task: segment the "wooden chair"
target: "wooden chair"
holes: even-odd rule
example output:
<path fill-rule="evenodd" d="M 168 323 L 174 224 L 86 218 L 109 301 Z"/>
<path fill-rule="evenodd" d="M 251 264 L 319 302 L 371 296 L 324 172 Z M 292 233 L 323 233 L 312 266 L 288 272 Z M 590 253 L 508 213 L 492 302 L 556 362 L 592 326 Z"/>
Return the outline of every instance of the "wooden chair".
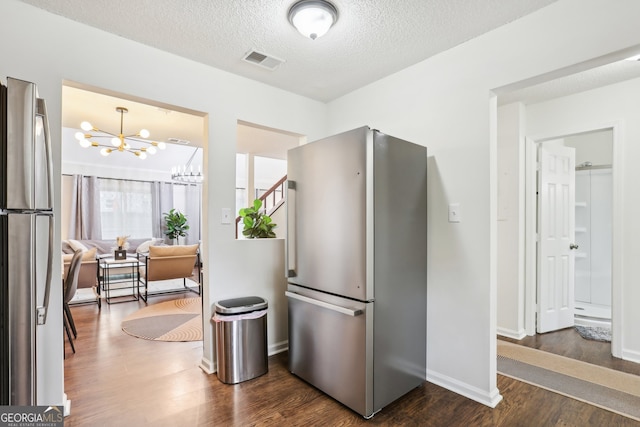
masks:
<path fill-rule="evenodd" d="M 155 246 L 149 246 L 149 253 L 145 254 L 138 254 L 138 259 L 140 263 L 139 270 L 139 281 L 144 284 L 145 292 L 142 298 L 146 303 L 148 296 L 148 286 L 149 282 L 175 279 L 183 279 L 183 285 L 184 289 L 156 292 L 154 294 L 162 294 L 180 292 L 193 292 L 201 296 L 200 264 L 199 253 L 199 244 L 193 245 Z M 196 280 L 198 284 L 197 291 L 187 285 L 186 279 L 194 277 L 194 270 L 197 270 Z"/>
<path fill-rule="evenodd" d="M 83 254 L 83 250 L 77 250 L 72 257 L 69 268 L 63 282 L 63 322 L 65 330 L 73 351 L 75 354 L 75 348 L 71 334 L 72 331 L 75 338 L 77 336 L 77 332 L 69 306 L 69 303 L 74 296 L 77 290 L 78 280 Z"/>

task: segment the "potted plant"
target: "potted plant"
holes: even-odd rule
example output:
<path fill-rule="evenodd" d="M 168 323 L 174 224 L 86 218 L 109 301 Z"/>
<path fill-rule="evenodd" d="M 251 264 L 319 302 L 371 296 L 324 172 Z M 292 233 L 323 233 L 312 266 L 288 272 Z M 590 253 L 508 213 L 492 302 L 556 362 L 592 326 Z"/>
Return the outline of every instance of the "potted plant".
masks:
<path fill-rule="evenodd" d="M 239 216 L 242 217 L 244 228 L 242 234 L 248 238 L 275 238 L 277 234 L 272 230 L 277 226 L 272 221 L 271 217 L 264 212 L 260 210 L 262 206 L 262 200 L 256 199 L 253 203 L 253 207 L 243 208 L 239 210 Z"/>
<path fill-rule="evenodd" d="M 189 228 L 186 216 L 178 210 L 173 208 L 167 213 L 163 213 L 166 225 L 167 230 L 165 231 L 165 235 L 177 243 L 178 237 L 185 237 Z"/>

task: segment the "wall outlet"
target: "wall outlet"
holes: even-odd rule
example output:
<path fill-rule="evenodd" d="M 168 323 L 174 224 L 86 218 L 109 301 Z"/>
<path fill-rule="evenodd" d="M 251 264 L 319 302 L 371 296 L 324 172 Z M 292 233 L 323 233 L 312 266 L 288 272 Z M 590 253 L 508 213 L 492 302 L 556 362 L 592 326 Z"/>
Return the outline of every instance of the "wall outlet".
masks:
<path fill-rule="evenodd" d="M 222 208 L 221 211 L 221 224 L 231 224 L 231 212 L 230 208 Z"/>
<path fill-rule="evenodd" d="M 448 215 L 448 221 L 451 223 L 456 223 L 461 222 L 461 215 L 460 204 L 458 203 L 452 203 L 454 204 L 449 204 Z"/>

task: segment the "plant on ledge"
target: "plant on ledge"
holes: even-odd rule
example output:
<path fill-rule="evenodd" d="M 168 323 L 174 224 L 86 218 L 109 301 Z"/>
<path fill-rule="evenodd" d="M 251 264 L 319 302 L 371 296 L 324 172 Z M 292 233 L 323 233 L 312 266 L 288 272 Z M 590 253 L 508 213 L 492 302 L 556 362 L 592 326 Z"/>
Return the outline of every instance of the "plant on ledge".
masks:
<path fill-rule="evenodd" d="M 163 213 L 167 229 L 164 234 L 172 240 L 176 240 L 180 237 L 185 237 L 190 227 L 187 223 L 187 219 L 185 215 L 178 210 L 174 208 L 167 213 Z"/>
<path fill-rule="evenodd" d="M 239 210 L 239 215 L 243 220 L 244 228 L 242 234 L 248 238 L 275 238 L 276 234 L 272 230 L 277 226 L 272 221 L 271 217 L 264 212 L 260 210 L 262 206 L 262 200 L 256 199 L 253 203 L 253 207 L 243 208 Z"/>

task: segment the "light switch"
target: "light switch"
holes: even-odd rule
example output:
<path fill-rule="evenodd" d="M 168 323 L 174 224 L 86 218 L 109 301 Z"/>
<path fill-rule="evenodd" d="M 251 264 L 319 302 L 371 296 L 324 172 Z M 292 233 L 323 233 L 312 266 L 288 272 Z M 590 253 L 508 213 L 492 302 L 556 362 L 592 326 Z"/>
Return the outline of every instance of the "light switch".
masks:
<path fill-rule="evenodd" d="M 221 224 L 231 224 L 231 210 L 228 208 L 222 208 L 221 211 Z"/>
<path fill-rule="evenodd" d="M 454 204 L 449 204 L 448 217 L 448 221 L 451 223 L 456 223 L 461 221 L 461 217 L 460 204 L 458 203 L 452 203 Z"/>

